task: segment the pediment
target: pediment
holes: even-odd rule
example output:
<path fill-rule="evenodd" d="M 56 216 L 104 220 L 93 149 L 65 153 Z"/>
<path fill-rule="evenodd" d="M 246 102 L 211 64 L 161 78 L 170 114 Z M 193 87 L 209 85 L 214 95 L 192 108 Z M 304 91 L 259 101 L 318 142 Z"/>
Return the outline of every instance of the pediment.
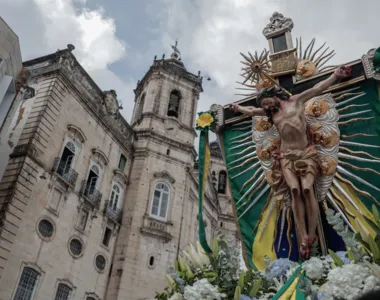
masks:
<path fill-rule="evenodd" d="M 123 183 L 125 185 L 129 184 L 128 183 L 128 177 L 122 172 L 118 169 L 114 169 L 113 171 L 115 179 L 121 183 Z"/>
<path fill-rule="evenodd" d="M 94 157 L 98 158 L 102 161 L 103 165 L 108 165 L 109 161 L 109 160 L 105 153 L 99 149 L 95 148 L 93 148 L 92 151 Z"/>
<path fill-rule="evenodd" d="M 67 127 L 68 131 L 74 135 L 81 143 L 84 143 L 87 139 L 83 131 L 77 126 L 73 124 L 69 124 Z"/>
<path fill-rule="evenodd" d="M 169 180 L 170 183 L 173 184 L 175 183 L 175 179 L 172 175 L 171 176 L 169 172 L 165 171 L 161 172 L 158 172 L 154 173 L 154 177 L 157 178 L 161 178 Z"/>

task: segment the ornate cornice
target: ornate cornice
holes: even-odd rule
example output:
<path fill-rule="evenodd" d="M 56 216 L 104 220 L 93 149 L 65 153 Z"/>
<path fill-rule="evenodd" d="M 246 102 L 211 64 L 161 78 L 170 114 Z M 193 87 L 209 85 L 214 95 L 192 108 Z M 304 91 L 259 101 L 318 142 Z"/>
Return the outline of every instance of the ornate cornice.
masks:
<path fill-rule="evenodd" d="M 284 17 L 281 13 L 276 12 L 275 11 L 270 19 L 270 23 L 266 25 L 266 26 L 263 30 L 263 35 L 268 39 L 281 34 L 288 31 L 290 32 L 292 29 L 294 25 L 292 19 Z"/>
<path fill-rule="evenodd" d="M 134 133 L 132 128 L 124 118 L 118 112 L 116 116 L 108 114 L 105 105 L 102 104 L 104 96 L 103 92 L 95 83 L 92 79 L 78 62 L 73 54 L 68 49 L 60 50 L 55 53 L 22 63 L 30 71 L 31 77 L 36 77 L 45 76 L 53 74 L 61 75 L 61 77 L 76 93 L 76 98 L 85 104 L 94 115 L 98 122 L 108 129 L 131 156 L 133 152 L 133 143 Z"/>
<path fill-rule="evenodd" d="M 153 174 L 154 178 L 160 178 L 169 180 L 170 183 L 173 184 L 175 183 L 175 178 L 172 176 L 171 176 L 169 172 L 165 171 L 161 172 L 157 172 Z"/>
<path fill-rule="evenodd" d="M 373 64 L 373 60 L 376 49 L 374 48 L 372 49 L 370 49 L 367 54 L 363 55 L 361 59 L 365 73 L 367 79 L 374 79 L 379 81 L 380 79 L 380 73 L 375 71 Z"/>
<path fill-rule="evenodd" d="M 210 111 L 211 111 L 215 114 L 216 118 L 216 126 L 211 130 L 216 133 L 220 131 L 220 130 L 224 125 L 224 109 L 222 105 L 214 104 L 212 106 L 211 104 Z"/>
<path fill-rule="evenodd" d="M 166 136 L 160 134 L 151 129 L 144 129 L 142 130 L 136 130 L 136 134 L 138 138 L 138 139 L 145 138 L 150 138 L 158 142 L 165 143 L 169 145 L 191 153 L 197 156 L 197 154 L 194 148 L 194 145 L 187 144 L 173 140 L 173 139 Z"/>
<path fill-rule="evenodd" d="M 159 60 L 154 60 L 153 64 L 140 82 L 139 81 L 135 90 L 134 91 L 137 98 L 143 89 L 145 85 L 150 79 L 152 75 L 160 72 L 158 71 L 163 71 L 171 75 L 176 75 L 192 84 L 198 88 L 202 92 L 203 90 L 201 77 L 193 74 L 187 71 L 182 65 L 175 62 L 171 59 L 163 59 Z"/>

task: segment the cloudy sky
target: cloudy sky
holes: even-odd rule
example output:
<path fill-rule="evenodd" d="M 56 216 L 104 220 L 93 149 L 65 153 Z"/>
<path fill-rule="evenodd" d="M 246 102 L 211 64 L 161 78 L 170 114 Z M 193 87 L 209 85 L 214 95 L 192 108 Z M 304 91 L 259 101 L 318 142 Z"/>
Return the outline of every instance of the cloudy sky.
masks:
<path fill-rule="evenodd" d="M 275 10 L 294 20 L 293 38 L 301 36 L 305 42 L 315 36 L 318 45 L 326 41 L 337 53 L 332 62 L 338 64 L 359 58 L 371 48 L 380 46 L 380 32 L 377 19 L 380 8 L 380 1 L 376 0 L 359 1 L 355 0 L 272 0 L 64 0 L 0 0 L 1 16 L 19 36 L 24 61 L 63 49 L 70 43 L 75 45 L 75 55 L 102 89 L 115 89 L 124 105 L 123 114 L 129 122 L 134 102 L 133 89 L 151 65 L 154 55 L 161 57 L 163 53 L 170 56 L 172 43 L 178 39 L 183 62 L 188 70 L 194 73 L 200 72 L 211 77 L 212 81 L 205 81 L 204 88 L 205 92 L 201 95 L 198 111 L 206 110 L 214 103 L 226 104 L 238 99 L 234 94 L 240 66 L 239 52 L 260 50 L 268 46 L 261 32 Z"/>

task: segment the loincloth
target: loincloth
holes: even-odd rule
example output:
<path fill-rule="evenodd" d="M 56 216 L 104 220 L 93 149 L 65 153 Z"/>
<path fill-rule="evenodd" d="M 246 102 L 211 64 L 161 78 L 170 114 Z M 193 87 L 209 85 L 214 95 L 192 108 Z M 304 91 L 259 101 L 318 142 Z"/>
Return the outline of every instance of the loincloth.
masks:
<path fill-rule="evenodd" d="M 288 150 L 281 155 L 280 159 L 283 160 L 283 164 L 282 169 L 289 169 L 293 173 L 299 177 L 303 177 L 310 173 L 315 176 L 317 175 L 317 165 L 315 159 L 317 155 L 317 150 L 314 145 L 310 145 L 309 147 L 304 150 Z"/>
<path fill-rule="evenodd" d="M 284 200 L 284 197 L 288 189 L 285 179 L 283 175 L 283 169 L 288 169 L 298 177 L 298 178 L 303 177 L 310 173 L 316 176 L 318 171 L 317 166 L 315 159 L 317 155 L 317 150 L 313 144 L 304 150 L 289 150 L 283 153 L 278 153 L 274 155 L 275 161 L 271 169 L 266 173 L 266 177 L 267 181 L 272 188 L 278 200 Z"/>

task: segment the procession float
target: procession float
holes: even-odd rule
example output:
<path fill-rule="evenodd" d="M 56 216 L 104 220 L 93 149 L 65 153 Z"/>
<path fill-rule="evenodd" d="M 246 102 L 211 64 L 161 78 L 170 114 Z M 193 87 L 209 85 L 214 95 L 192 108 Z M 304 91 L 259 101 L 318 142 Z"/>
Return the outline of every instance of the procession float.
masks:
<path fill-rule="evenodd" d="M 183 252 L 167 277 L 169 284 L 165 291 L 156 294 L 156 299 L 186 300 L 197 299 L 357 299 L 366 293 L 380 289 L 380 142 L 380 49 L 372 49 L 359 59 L 340 66 L 328 64 L 336 52 L 314 38 L 306 44 L 303 38 L 292 39 L 293 20 L 275 12 L 263 32 L 269 44 L 269 50 L 241 53 L 242 72 L 238 90 L 242 99 L 228 106 L 212 105 L 209 111 L 199 113 L 197 128 L 200 133 L 199 168 L 199 243 Z M 238 251 L 222 236 L 208 244 L 202 220 L 202 201 L 209 169 L 210 151 L 208 139 L 209 130 L 215 133 L 226 164 L 230 189 L 246 268 L 241 271 Z"/>

